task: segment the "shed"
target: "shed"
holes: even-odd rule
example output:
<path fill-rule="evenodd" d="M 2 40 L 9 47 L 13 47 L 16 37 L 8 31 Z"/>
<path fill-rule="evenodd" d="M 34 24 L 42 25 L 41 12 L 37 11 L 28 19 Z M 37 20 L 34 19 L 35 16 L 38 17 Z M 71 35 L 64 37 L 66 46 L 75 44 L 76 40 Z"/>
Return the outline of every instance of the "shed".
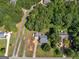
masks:
<path fill-rule="evenodd" d="M 41 35 L 40 38 L 40 44 L 47 43 L 48 43 L 48 39 L 46 35 Z"/>

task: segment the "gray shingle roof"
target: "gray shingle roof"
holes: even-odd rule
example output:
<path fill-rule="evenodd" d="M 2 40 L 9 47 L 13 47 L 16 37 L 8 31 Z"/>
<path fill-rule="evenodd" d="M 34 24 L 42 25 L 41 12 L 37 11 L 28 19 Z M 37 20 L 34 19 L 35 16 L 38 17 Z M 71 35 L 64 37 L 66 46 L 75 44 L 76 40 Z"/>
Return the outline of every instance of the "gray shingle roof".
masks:
<path fill-rule="evenodd" d="M 62 32 L 59 34 L 62 39 L 68 38 L 68 36 L 67 32 Z"/>
<path fill-rule="evenodd" d="M 7 57 L 0 57 L 0 59 L 10 59 Z"/>
<path fill-rule="evenodd" d="M 40 43 L 42 44 L 43 43 L 47 43 L 48 41 L 47 36 L 46 35 L 42 35 L 41 37 L 40 35 Z"/>
<path fill-rule="evenodd" d="M 6 37 L 4 35 L 4 32 L 0 32 L 0 38 Z"/>
<path fill-rule="evenodd" d="M 50 3 L 52 1 L 48 0 L 43 0 L 43 3 L 46 4 Z"/>

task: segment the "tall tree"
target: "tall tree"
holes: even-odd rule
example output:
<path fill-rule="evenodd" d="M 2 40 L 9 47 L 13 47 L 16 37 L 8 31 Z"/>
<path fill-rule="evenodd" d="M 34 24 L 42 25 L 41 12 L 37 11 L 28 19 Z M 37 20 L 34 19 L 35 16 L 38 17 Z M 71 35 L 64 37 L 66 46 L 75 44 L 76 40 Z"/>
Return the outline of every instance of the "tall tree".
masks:
<path fill-rule="evenodd" d="M 39 6 L 36 6 L 34 10 L 30 13 L 30 16 L 28 18 L 28 22 L 26 23 L 26 27 L 31 30 L 38 31 L 42 31 L 44 29 L 49 29 L 50 27 L 51 18 L 53 13 L 52 10 L 53 9 L 49 6 L 46 7 L 42 5 L 37 5 Z M 51 5 L 51 4 L 50 3 L 50 5 Z"/>
<path fill-rule="evenodd" d="M 11 30 L 15 30 L 16 29 L 16 25 L 20 20 L 21 16 L 21 12 L 20 8 L 17 7 L 19 6 L 13 7 L 11 4 L 10 5 L 8 0 L 5 1 L 3 0 L 2 1 L 0 0 L 0 26 L 3 26 L 4 25 L 6 30 L 11 31 Z"/>

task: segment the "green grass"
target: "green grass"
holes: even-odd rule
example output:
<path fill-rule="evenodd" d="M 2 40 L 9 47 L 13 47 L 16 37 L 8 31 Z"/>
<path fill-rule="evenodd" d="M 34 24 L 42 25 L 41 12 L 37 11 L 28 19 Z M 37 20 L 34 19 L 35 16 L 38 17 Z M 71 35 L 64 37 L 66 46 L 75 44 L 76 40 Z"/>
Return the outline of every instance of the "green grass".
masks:
<path fill-rule="evenodd" d="M 1 50 L 1 48 L 6 48 L 5 44 L 6 46 L 6 39 L 4 40 L 0 40 L 0 56 L 4 56 L 4 52 L 5 54 L 4 50 Z"/>
<path fill-rule="evenodd" d="M 16 5 L 23 8 L 28 9 L 33 5 L 36 3 L 37 3 L 41 0 L 18 0 Z"/>
<path fill-rule="evenodd" d="M 4 51 L 0 51 L 0 56 L 4 56 Z"/>
<path fill-rule="evenodd" d="M 54 49 L 55 48 L 51 48 L 51 50 L 47 52 L 43 51 L 39 46 L 37 49 L 37 54 L 36 52 L 37 57 L 62 57 L 62 54 L 57 54 L 59 55 L 55 54 Z"/>
<path fill-rule="evenodd" d="M 0 49 L 5 47 L 6 43 L 6 39 L 4 40 L 0 40 Z"/>
<path fill-rule="evenodd" d="M 13 51 L 16 41 L 16 39 L 17 33 L 12 33 L 12 35 L 10 41 L 9 52 L 9 56 L 12 56 Z"/>

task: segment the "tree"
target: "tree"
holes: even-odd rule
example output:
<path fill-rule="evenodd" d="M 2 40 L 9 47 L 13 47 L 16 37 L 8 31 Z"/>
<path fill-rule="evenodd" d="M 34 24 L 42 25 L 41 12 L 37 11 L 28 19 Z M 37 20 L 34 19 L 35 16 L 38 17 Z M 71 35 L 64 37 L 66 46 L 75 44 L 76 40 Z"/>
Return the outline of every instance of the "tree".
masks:
<path fill-rule="evenodd" d="M 73 50 L 69 48 L 65 48 L 64 50 L 64 54 L 67 56 L 71 56 L 71 58 L 74 54 L 74 51 Z"/>
<path fill-rule="evenodd" d="M 16 5 L 22 8 L 28 9 L 33 5 L 39 2 L 41 0 L 17 0 L 17 1 Z"/>
<path fill-rule="evenodd" d="M 9 4 L 9 1 L 8 0 L 4 1 L 5 0 L 0 0 L 0 26 L 4 26 L 6 30 L 11 31 L 15 31 L 16 29 L 16 24 L 20 21 L 21 15 L 21 10 L 18 6 L 14 7 L 13 5 Z"/>
<path fill-rule="evenodd" d="M 72 5 L 71 9 L 72 11 L 72 17 L 73 19 L 71 25 L 68 29 L 69 36 L 70 34 L 73 38 L 71 40 L 73 39 L 73 42 L 72 47 L 73 47 L 73 43 L 74 44 L 74 48 L 71 49 L 75 50 L 73 51 L 78 51 L 79 47 L 78 41 L 79 42 L 78 36 L 79 28 L 79 17 L 78 8 L 79 8 L 77 4 L 74 2 Z"/>
<path fill-rule="evenodd" d="M 35 31 L 39 31 L 39 32 L 43 30 L 44 29 L 49 29 L 50 27 L 50 21 L 52 20 L 50 20 L 52 16 L 52 12 L 53 14 L 52 10 L 53 9 L 49 7 L 51 6 L 44 7 L 46 6 L 41 5 L 37 5 L 39 6 L 36 6 L 34 10 L 31 12 L 29 17 L 28 18 L 28 22 L 25 24 L 27 29 Z"/>

